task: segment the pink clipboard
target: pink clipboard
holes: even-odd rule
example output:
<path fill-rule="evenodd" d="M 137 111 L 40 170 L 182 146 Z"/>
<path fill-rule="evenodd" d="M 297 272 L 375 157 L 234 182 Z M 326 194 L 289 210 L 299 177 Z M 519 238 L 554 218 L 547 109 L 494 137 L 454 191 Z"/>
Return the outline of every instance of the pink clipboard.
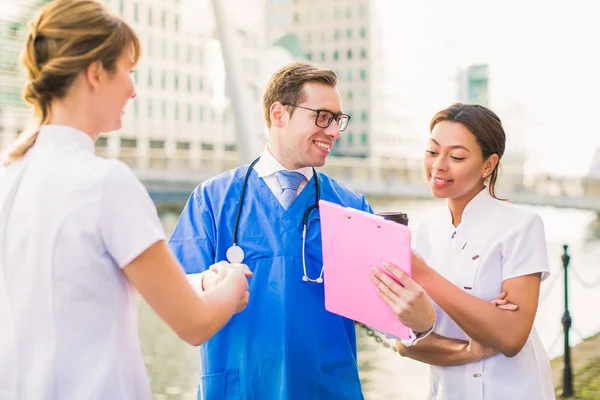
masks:
<path fill-rule="evenodd" d="M 381 266 L 384 261 L 390 262 L 402 269 L 406 274 L 411 275 L 411 235 L 408 227 L 372 214 L 338 205 L 321 199 L 319 205 L 321 227 L 324 273 L 325 307 L 329 311 L 363 323 L 376 329 L 405 339 L 409 339 L 409 329 L 399 321 L 389 306 L 376 293 L 377 288 L 371 278 L 370 266 Z"/>

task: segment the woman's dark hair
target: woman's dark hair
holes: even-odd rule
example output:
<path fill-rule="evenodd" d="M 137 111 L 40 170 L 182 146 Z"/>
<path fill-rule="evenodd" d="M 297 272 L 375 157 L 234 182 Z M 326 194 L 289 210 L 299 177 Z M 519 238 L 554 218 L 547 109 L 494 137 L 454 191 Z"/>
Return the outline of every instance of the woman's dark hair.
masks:
<path fill-rule="evenodd" d="M 489 180 L 488 189 L 491 196 L 498 199 L 495 190 L 495 185 L 498 177 L 498 173 L 500 166 L 500 162 L 505 150 L 506 136 L 500 118 L 491 110 L 481 105 L 456 103 L 441 111 L 435 114 L 430 123 L 430 133 L 438 123 L 445 121 L 460 123 L 470 131 L 475 137 L 477 142 L 481 149 L 484 160 L 486 160 L 493 154 L 497 154 L 499 159 L 498 163 L 492 172 L 489 176 Z"/>

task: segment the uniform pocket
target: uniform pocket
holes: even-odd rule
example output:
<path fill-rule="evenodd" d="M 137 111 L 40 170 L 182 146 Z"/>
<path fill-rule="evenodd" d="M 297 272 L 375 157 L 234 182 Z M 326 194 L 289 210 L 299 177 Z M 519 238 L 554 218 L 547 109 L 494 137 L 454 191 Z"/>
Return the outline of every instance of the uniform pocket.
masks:
<path fill-rule="evenodd" d="M 223 371 L 223 372 L 201 376 L 200 391 L 200 399 L 205 400 L 241 400 L 240 387 L 239 370 L 235 369 L 231 369 Z"/>
<path fill-rule="evenodd" d="M 360 382 L 324 373 L 319 373 L 317 385 L 317 400 L 362 400 L 363 398 Z"/>

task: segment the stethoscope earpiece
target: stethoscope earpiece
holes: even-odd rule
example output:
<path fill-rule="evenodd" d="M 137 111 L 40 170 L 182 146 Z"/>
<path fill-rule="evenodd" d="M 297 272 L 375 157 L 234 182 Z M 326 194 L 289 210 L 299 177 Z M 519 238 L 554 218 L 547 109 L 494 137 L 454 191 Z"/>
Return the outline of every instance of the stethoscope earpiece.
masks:
<path fill-rule="evenodd" d="M 307 276 L 303 276 L 302 279 L 304 282 L 308 282 L 309 280 Z"/>

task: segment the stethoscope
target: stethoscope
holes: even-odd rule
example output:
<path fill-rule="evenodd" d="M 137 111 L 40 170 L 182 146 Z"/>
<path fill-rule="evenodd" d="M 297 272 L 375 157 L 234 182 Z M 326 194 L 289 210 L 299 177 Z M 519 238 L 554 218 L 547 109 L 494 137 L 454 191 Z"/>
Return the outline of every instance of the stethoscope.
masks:
<path fill-rule="evenodd" d="M 250 165 L 245 175 L 239 203 L 234 225 L 233 240 L 232 246 L 227 250 L 226 255 L 227 260 L 231 263 L 242 263 L 245 255 L 243 249 L 237 245 L 237 237 L 239 222 L 244 200 L 249 177 L 254 167 L 261 157 L 257 157 Z M 314 279 L 309 278 L 307 274 L 306 265 L 305 253 L 307 226 L 308 219 L 311 212 L 312 211 L 318 208 L 320 197 L 320 185 L 318 175 L 315 169 L 312 168 L 315 185 L 316 194 L 315 195 L 315 203 L 307 208 L 304 214 L 303 219 L 302 250 L 303 275 L 302 279 L 304 282 L 323 283 L 323 275 L 324 267 L 322 266 L 321 271 L 318 278 Z"/>

